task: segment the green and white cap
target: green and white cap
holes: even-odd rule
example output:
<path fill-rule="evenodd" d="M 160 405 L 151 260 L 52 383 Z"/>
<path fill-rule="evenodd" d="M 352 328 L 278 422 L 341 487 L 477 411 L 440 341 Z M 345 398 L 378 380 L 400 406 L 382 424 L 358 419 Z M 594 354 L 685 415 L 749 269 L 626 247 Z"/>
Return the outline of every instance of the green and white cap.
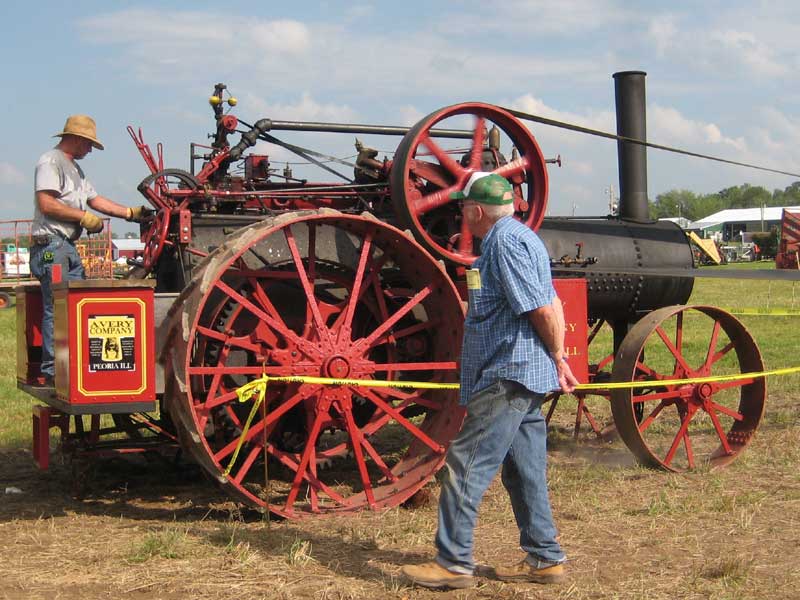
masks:
<path fill-rule="evenodd" d="M 463 191 L 451 193 L 450 198 L 457 200 L 468 200 L 480 203 L 492 205 L 504 205 L 513 203 L 513 193 L 511 185 L 504 177 L 496 174 L 485 172 L 476 172 L 471 175 L 464 188 Z"/>

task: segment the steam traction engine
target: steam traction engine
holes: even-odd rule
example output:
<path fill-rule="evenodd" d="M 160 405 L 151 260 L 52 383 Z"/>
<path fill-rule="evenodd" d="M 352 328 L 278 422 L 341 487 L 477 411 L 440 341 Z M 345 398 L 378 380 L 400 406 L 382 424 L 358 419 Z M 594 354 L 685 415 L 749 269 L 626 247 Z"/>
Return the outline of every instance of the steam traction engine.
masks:
<path fill-rule="evenodd" d="M 154 208 L 152 219 L 141 228 L 146 252 L 123 288 L 111 288 L 106 296 L 125 295 L 139 286 L 150 292 L 157 367 L 151 393 L 161 406 L 158 419 L 140 414 L 142 397 L 107 395 L 102 403 L 91 398 L 81 406 L 70 401 L 74 390 L 59 382 L 53 396 L 31 391 L 29 364 L 20 384 L 53 407 L 37 421 L 40 431 L 57 424 L 70 436 L 70 415 L 83 433 L 83 413 L 113 413 L 115 426 L 137 448 L 150 439 L 177 438 L 197 462 L 236 498 L 285 516 L 390 507 L 406 500 L 432 478 L 464 417 L 455 390 L 402 388 L 402 381 L 456 383 L 462 328 L 465 272 L 479 251 L 449 193 L 462 189 L 472 171 L 493 171 L 509 179 L 514 189 L 515 217 L 539 232 L 550 252 L 556 287 L 565 304 L 568 326 L 567 348 L 574 373 L 584 382 L 646 381 L 644 388 L 594 391 L 611 399 L 615 423 L 623 439 L 641 461 L 677 471 L 705 461 L 725 465 L 747 445 L 762 415 L 765 395 L 763 378 L 728 383 L 658 384 L 662 380 L 763 370 L 758 348 L 738 321 L 714 307 L 683 307 L 691 292 L 692 278 L 641 274 L 655 268 L 689 269 L 691 252 L 679 228 L 649 222 L 640 207 L 646 196 L 643 148 L 620 141 L 623 202 L 620 217 L 545 219 L 548 184 L 546 160 L 529 129 L 505 109 L 482 103 L 459 104 L 433 112 L 411 128 L 260 120 L 248 125 L 223 109 L 236 103 L 218 83 L 211 98 L 216 127 L 210 146 L 192 145 L 192 158 L 203 161 L 198 172 L 164 168 L 160 147 L 154 156 L 139 130 L 128 129 L 151 172 L 138 188 Z M 340 172 L 341 160 L 287 143 L 274 135 L 281 130 L 404 136 L 391 160 L 359 142 L 352 174 Z M 257 412 L 237 399 L 237 389 L 260 375 L 324 377 L 396 382 L 398 387 L 271 383 Z M 620 134 L 643 139 L 643 73 L 617 75 L 618 96 L 641 94 L 641 111 L 620 108 Z M 274 168 L 263 148 L 292 152 L 338 181 L 311 182 L 288 167 Z M 78 332 L 74 341 L 63 335 L 57 353 L 73 356 L 91 344 Z M 612 327 L 613 348 L 597 352 L 590 347 L 605 321 Z M 86 292 L 66 283 L 64 320 L 88 318 L 69 311 L 69 295 Z M 687 325 L 705 330 L 705 341 L 682 342 Z M 144 325 L 142 337 L 131 336 L 130 349 L 138 351 L 147 336 Z M 97 440 L 100 425 L 93 420 L 90 428 Z M 106 321 L 119 310 L 105 308 Z"/>

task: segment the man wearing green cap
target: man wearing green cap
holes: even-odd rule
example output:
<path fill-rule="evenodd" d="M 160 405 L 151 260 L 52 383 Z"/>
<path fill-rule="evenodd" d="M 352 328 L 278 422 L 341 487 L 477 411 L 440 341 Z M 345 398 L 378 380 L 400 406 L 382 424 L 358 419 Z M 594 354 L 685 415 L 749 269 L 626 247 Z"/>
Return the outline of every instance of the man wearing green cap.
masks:
<path fill-rule="evenodd" d="M 43 154 L 37 163 L 35 173 L 35 208 L 32 228 L 31 271 L 40 282 L 43 301 L 41 383 L 46 386 L 52 386 L 54 373 L 53 342 L 53 305 L 51 289 L 52 265 L 59 264 L 62 268 L 62 278 L 66 280 L 83 279 L 85 274 L 81 259 L 74 245 L 84 229 L 89 233 L 99 233 L 104 228 L 102 219 L 88 210 L 88 207 L 107 215 L 137 222 L 141 221 L 148 211 L 145 207 L 126 207 L 98 194 L 77 163 L 94 149 L 103 150 L 104 146 L 97 138 L 95 120 L 85 115 L 74 115 L 67 118 L 63 131 L 53 136 L 61 138 L 56 147 Z"/>
<path fill-rule="evenodd" d="M 540 408 L 545 394 L 556 389 L 569 394 L 578 382 L 567 364 L 564 349 L 564 320 L 562 306 L 552 286 L 548 254 L 538 235 L 514 218 L 513 191 L 508 181 L 500 175 L 478 172 L 471 175 L 463 191 L 451 196 L 463 201 L 462 215 L 472 235 L 482 239 L 481 254 L 466 275 L 469 299 L 462 350 L 460 396 L 468 411 L 463 427 L 449 449 L 441 487 L 435 561 L 402 568 L 404 574 L 416 584 L 428 587 L 459 588 L 474 586 L 473 533 L 481 498 L 502 465 L 502 482 L 508 493 L 520 534 L 520 546 L 527 555 L 513 566 L 495 568 L 495 577 L 505 581 L 553 583 L 563 580 L 565 556 L 558 542 L 549 501 L 546 477 L 546 424 Z"/>

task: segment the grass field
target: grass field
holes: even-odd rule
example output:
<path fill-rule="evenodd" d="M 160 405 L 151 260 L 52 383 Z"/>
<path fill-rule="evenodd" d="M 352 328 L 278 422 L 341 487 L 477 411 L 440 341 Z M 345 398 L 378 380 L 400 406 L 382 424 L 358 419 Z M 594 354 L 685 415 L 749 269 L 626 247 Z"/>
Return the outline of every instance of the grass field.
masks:
<path fill-rule="evenodd" d="M 366 513 L 298 522 L 266 522 L 228 501 L 194 469 L 177 470 L 166 464 L 114 461 L 100 465 L 83 495 L 74 495 L 71 467 L 57 461 L 49 473 L 38 473 L 29 458 L 30 399 L 16 391 L 14 380 L 14 311 L 0 312 L 0 391 L 4 400 L 0 412 L 0 492 L 11 486 L 23 492 L 0 494 L 0 598 L 297 598 L 320 599 L 371 598 L 656 598 L 797 598 L 800 581 L 797 553 L 800 549 L 800 379 L 796 374 L 769 380 L 766 415 L 754 441 L 735 464 L 715 472 L 701 467 L 689 474 L 672 474 L 640 468 L 620 440 L 602 442 L 587 434 L 573 440 L 574 401 L 561 402 L 551 429 L 550 478 L 552 502 L 563 545 L 569 556 L 569 582 L 555 587 L 500 583 L 480 577 L 477 589 L 440 593 L 412 588 L 399 578 L 400 565 L 430 558 L 436 522 L 435 483 L 431 501 L 414 510 L 397 508 L 381 514 Z M 800 288 L 789 282 L 754 282 L 698 279 L 691 302 L 736 308 L 800 308 Z M 513 517 L 503 488 L 496 481 L 485 497 L 476 534 L 476 559 L 485 566 L 519 559 Z M 768 369 L 800 365 L 797 317 L 741 316 L 757 341 Z M 592 398 L 589 407 L 602 422 L 611 420 L 607 400 Z M 687 316 L 687 345 L 694 334 Z"/>

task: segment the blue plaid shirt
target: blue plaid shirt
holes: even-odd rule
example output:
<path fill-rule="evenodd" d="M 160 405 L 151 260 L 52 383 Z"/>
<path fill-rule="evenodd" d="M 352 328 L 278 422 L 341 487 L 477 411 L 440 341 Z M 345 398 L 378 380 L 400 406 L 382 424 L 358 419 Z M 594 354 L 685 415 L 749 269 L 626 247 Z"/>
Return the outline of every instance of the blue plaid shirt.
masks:
<path fill-rule="evenodd" d="M 526 313 L 552 303 L 555 293 L 551 279 L 548 252 L 538 236 L 526 226 L 509 216 L 502 218 L 494 224 L 482 242 L 481 256 L 477 258 L 468 277 L 469 305 L 465 323 L 461 360 L 460 403 L 464 406 L 474 394 L 502 379 L 516 381 L 533 392 L 544 393 L 560 388 L 555 365 L 548 351 L 532 326 Z"/>

